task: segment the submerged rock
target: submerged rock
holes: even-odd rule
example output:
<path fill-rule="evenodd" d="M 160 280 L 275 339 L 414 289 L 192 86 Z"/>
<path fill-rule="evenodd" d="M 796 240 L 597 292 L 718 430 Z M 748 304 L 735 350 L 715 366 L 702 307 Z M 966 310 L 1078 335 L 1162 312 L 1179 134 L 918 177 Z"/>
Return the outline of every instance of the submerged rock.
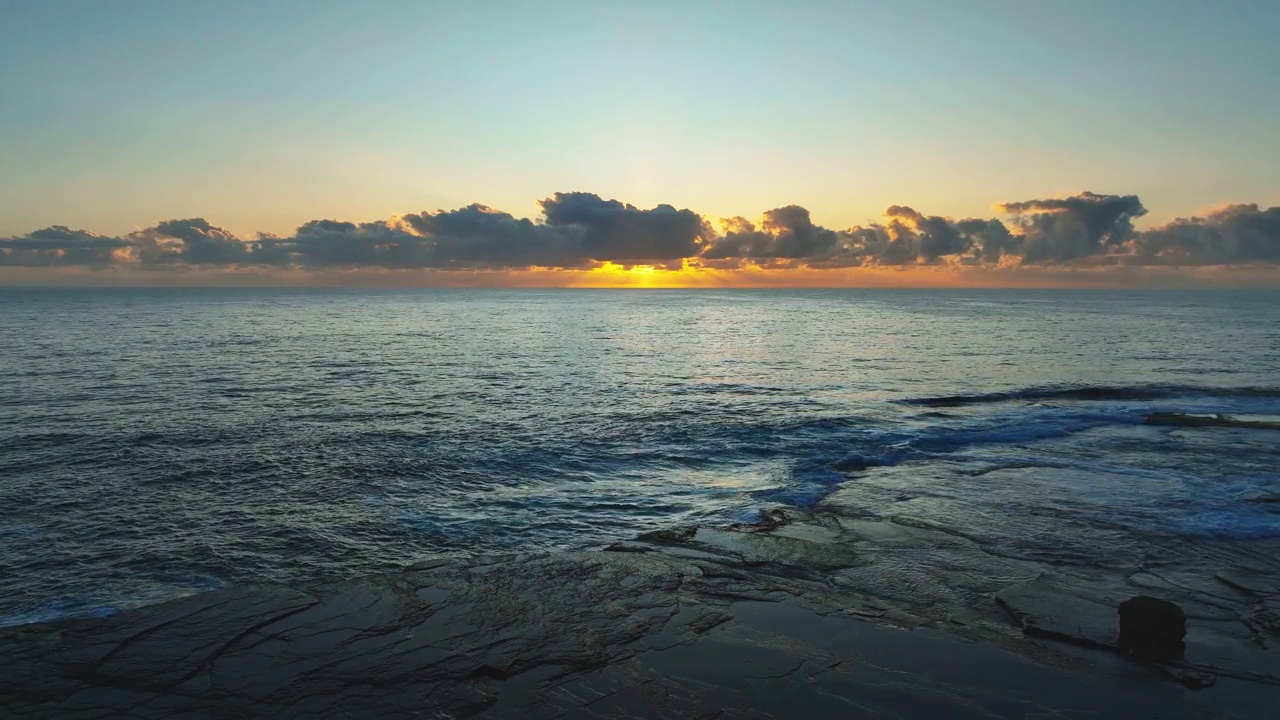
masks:
<path fill-rule="evenodd" d="M 1251 493 L 1247 494 L 1244 498 L 1247 502 L 1269 504 L 1273 510 L 1280 510 L 1280 483 L 1275 483 L 1263 487 Z"/>
<path fill-rule="evenodd" d="M 1280 430 L 1280 423 L 1260 421 L 1242 420 L 1221 414 L 1213 415 L 1198 415 L 1175 412 L 1155 412 L 1147 415 L 1144 420 L 1145 424 L 1150 425 L 1188 427 L 1222 427 L 1235 428 Z"/>
<path fill-rule="evenodd" d="M 1186 619 L 1184 611 L 1174 603 L 1150 596 L 1140 595 L 1121 603 L 1118 611 L 1120 631 L 1118 644 L 1121 648 L 1144 658 L 1162 661 L 1173 661 L 1182 659 L 1185 653 Z"/>
<path fill-rule="evenodd" d="M 678 544 L 692 538 L 697 531 L 697 527 L 693 526 L 682 526 L 679 527 L 654 531 L 640 535 L 637 539 L 639 541 L 660 544 Z"/>

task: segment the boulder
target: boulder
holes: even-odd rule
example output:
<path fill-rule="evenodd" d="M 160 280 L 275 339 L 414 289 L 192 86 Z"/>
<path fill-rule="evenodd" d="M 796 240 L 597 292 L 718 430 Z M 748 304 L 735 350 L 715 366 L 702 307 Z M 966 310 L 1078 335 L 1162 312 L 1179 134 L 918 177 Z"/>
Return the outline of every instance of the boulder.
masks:
<path fill-rule="evenodd" d="M 1185 652 L 1186 618 L 1184 611 L 1175 603 L 1141 594 L 1121 603 L 1118 610 L 1120 632 L 1118 645 L 1133 654 L 1148 659 L 1162 661 L 1181 660 Z"/>

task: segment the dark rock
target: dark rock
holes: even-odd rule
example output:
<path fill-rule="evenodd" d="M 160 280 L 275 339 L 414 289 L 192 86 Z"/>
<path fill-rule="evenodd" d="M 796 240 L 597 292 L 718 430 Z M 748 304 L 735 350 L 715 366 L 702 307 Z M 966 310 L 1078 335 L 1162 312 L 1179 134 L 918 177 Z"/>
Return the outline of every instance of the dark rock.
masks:
<path fill-rule="evenodd" d="M 732 529 L 742 532 L 766 532 L 774 530 L 790 523 L 792 519 L 783 508 L 773 508 L 761 512 L 759 517 L 755 522 L 734 524 Z"/>
<path fill-rule="evenodd" d="M 659 530 L 640 535 L 637 539 L 638 541 L 663 544 L 674 543 L 678 544 L 686 541 L 692 538 L 697 532 L 697 528 L 692 526 Z"/>
<path fill-rule="evenodd" d="M 1024 578 L 1023 567 L 984 554 L 979 562 L 963 560 L 975 541 L 929 525 L 795 510 L 773 513 L 754 526 L 678 530 L 614 545 L 609 551 L 442 559 L 420 563 L 417 571 L 310 583 L 295 589 L 272 585 L 231 588 L 100 618 L 0 629 L 0 718 L 257 718 L 323 720 L 330 718 L 648 718 L 935 717 L 1004 720 L 1032 717 L 1268 718 L 1280 676 L 1271 637 L 1274 577 L 1242 567 L 1220 572 L 1213 606 L 1235 599 L 1251 607 L 1245 648 L 1220 641 L 1202 603 L 1174 596 L 1198 621 L 1188 655 L 1205 661 L 1155 664 L 1149 677 L 1115 674 L 1111 657 L 1095 663 L 1096 651 L 1118 651 L 1117 603 L 1141 590 L 1092 585 L 1066 574 L 1007 585 L 996 598 L 1028 636 L 1066 640 L 1089 649 L 1025 639 L 989 625 L 984 614 L 939 617 L 928 600 L 940 596 L 934 576 L 955 561 L 954 571 Z M 1203 687 L 1228 677 L 1214 692 L 1192 697 L 1162 680 Z M 895 552 L 878 558 L 865 550 L 869 543 L 892 543 Z"/>
<path fill-rule="evenodd" d="M 866 459 L 857 453 L 848 455 L 832 464 L 832 469 L 844 472 L 854 472 L 866 470 L 868 466 Z"/>
<path fill-rule="evenodd" d="M 1249 502 L 1256 503 L 1270 504 L 1274 510 L 1280 510 L 1280 483 L 1276 483 L 1266 486 L 1246 495 L 1244 499 Z"/>
<path fill-rule="evenodd" d="M 1273 575 L 1269 574 L 1233 569 L 1227 569 L 1218 572 L 1215 576 L 1217 580 L 1229 586 L 1247 593 L 1262 596 L 1280 596 L 1280 579 Z"/>
<path fill-rule="evenodd" d="M 1193 667 L 1157 664 L 1156 666 L 1163 675 L 1176 682 L 1192 690 L 1199 690 L 1212 687 L 1216 685 L 1217 678 L 1210 673 L 1198 670 Z"/>
<path fill-rule="evenodd" d="M 1029 717 L 1157 717 L 1172 720 L 1204 720 L 1211 716 L 1187 698 L 1150 682 L 1124 687 L 1033 663 L 996 647 L 974 644 L 948 634 L 903 631 L 809 607 L 799 600 L 741 601 L 754 583 L 774 581 L 744 571 L 742 579 L 716 577 L 658 549 L 645 553 L 567 553 L 498 562 L 459 560 L 433 569 L 316 584 L 297 591 L 272 585 L 229 589 L 99 619 L 0 631 L 0 718 L 71 720 L 102 718 L 271 718 L 281 720 L 460 718 L 706 718 L 780 720 L 796 717 L 942 717 L 960 720 L 1013 720 Z"/>
<path fill-rule="evenodd" d="M 609 545 L 604 548 L 604 552 L 614 552 L 643 553 L 652 552 L 653 548 L 649 546 L 641 544 L 629 542 L 622 542 Z"/>
<path fill-rule="evenodd" d="M 1120 629 L 1119 646 L 1132 653 L 1152 660 L 1169 661 L 1182 659 L 1185 651 L 1186 619 L 1183 609 L 1171 602 L 1142 594 L 1125 601 L 1119 606 Z"/>
<path fill-rule="evenodd" d="M 1110 648 L 1117 642 L 1115 617 L 1111 605 L 1100 598 L 1090 597 L 1077 588 L 1067 587 L 1046 578 L 1008 586 L 995 595 L 996 603 L 1006 610 L 1027 636 L 1054 639 L 1087 646 Z"/>
<path fill-rule="evenodd" d="M 1150 425 L 1185 427 L 1221 427 L 1251 429 L 1280 430 L 1280 423 L 1243 420 L 1220 414 L 1216 415 L 1196 415 L 1174 412 L 1155 412 L 1147 415 L 1144 420 L 1145 424 Z"/>

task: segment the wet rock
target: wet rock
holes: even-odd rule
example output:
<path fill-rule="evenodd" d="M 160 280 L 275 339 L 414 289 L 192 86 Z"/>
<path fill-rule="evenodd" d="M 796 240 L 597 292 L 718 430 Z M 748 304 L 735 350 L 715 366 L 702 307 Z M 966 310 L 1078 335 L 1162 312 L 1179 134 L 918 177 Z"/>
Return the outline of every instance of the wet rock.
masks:
<path fill-rule="evenodd" d="M 650 546 L 631 542 L 621 542 L 612 544 L 603 549 L 607 552 L 618 552 L 641 553 L 651 552 L 654 548 Z"/>
<path fill-rule="evenodd" d="M 1241 570 L 1224 570 L 1216 573 L 1216 578 L 1224 584 L 1249 596 L 1253 605 L 1241 621 L 1253 632 L 1255 642 L 1265 647 L 1272 647 L 1276 639 L 1280 639 L 1280 579 L 1271 574 L 1252 572 Z"/>
<path fill-rule="evenodd" d="M 734 531 L 744 533 L 769 532 L 786 525 L 794 519 L 784 508 L 773 508 L 761 512 L 759 518 L 753 522 L 737 523 L 729 527 Z"/>
<path fill-rule="evenodd" d="M 660 530 L 647 533 L 640 535 L 636 540 L 651 543 L 664 543 L 677 544 L 692 538 L 697 531 L 697 528 L 693 526 L 682 527 Z"/>
<path fill-rule="evenodd" d="M 1184 661 L 1185 613 L 1175 604 L 1148 596 L 1138 596 L 1119 604 L 1119 623 L 1115 603 L 1091 590 L 1044 578 L 1008 587 L 997 594 L 996 600 L 1014 619 L 1028 636 L 1055 640 L 1106 651 L 1118 652 L 1147 663 L 1160 675 L 1192 689 L 1200 689 L 1213 686 L 1218 675 L 1268 683 L 1280 683 L 1277 679 L 1267 674 Z M 1226 648 L 1216 648 L 1214 653 L 1222 653 Z"/>
<path fill-rule="evenodd" d="M 1079 590 L 1044 579 L 1016 584 L 1005 588 L 996 594 L 996 602 L 1008 612 L 1027 635 L 1065 641 L 1088 646 L 1112 647 L 1117 643 L 1118 635 L 1113 607 L 1101 599 L 1082 596 Z"/>
<path fill-rule="evenodd" d="M 1280 511 L 1280 482 L 1263 487 L 1243 497 L 1247 502 L 1266 504 L 1270 505 L 1273 510 Z"/>
<path fill-rule="evenodd" d="M 582 553 L 522 558 L 492 565 L 459 561 L 424 572 L 408 572 L 314 585 L 301 592 L 268 585 L 221 591 L 103 619 L 0 632 L 0 717 L 63 720 L 102 718 L 273 718 L 280 720 L 455 718 L 645 718 L 940 717 L 975 720 L 1011 720 L 1028 717 L 1148 717 L 1201 720 L 1210 714 L 1155 679 L 1124 687 L 1029 662 L 1000 648 L 967 643 L 952 635 L 901 630 L 811 608 L 793 599 L 762 601 L 725 598 L 724 591 L 746 591 L 769 579 L 743 572 L 740 578 L 705 579 L 685 562 L 654 553 Z M 912 625 L 920 619 L 894 612 L 893 619 Z"/>
<path fill-rule="evenodd" d="M 1217 573 L 1216 578 L 1221 582 L 1229 586 L 1247 593 L 1263 596 L 1275 595 L 1280 596 L 1280 579 L 1272 574 L 1229 569 Z"/>
<path fill-rule="evenodd" d="M 1186 618 L 1184 611 L 1174 603 L 1150 596 L 1140 595 L 1121 603 L 1118 611 L 1120 632 L 1118 646 L 1134 654 L 1149 659 L 1161 661 L 1180 660 L 1185 654 Z"/>
<path fill-rule="evenodd" d="M 844 472 L 855 472 L 867 469 L 868 465 L 866 460 L 863 456 L 856 454 L 850 454 L 832 464 L 832 469 Z M 938 415 L 946 415 L 939 412 Z"/>
<path fill-rule="evenodd" d="M 837 542 L 841 537 L 841 531 L 820 525 L 799 522 L 780 527 L 772 534 L 776 537 L 787 538 L 825 545 Z"/>
<path fill-rule="evenodd" d="M 1250 429 L 1280 430 L 1280 423 L 1272 422 L 1243 420 L 1220 414 L 1216 415 L 1197 415 L 1174 412 L 1156 412 L 1146 416 L 1144 420 L 1145 424 L 1150 425 L 1182 427 L 1220 427 Z"/>
<path fill-rule="evenodd" d="M 100 619 L 0 630 L 0 718 L 205 717 L 339 718 L 680 717 L 767 718 L 857 716 L 979 718 L 1067 717 L 1262 718 L 1269 703 L 1256 700 L 1280 687 L 1275 650 L 1265 644 L 1273 583 L 1264 572 L 1240 569 L 1202 578 L 1213 590 L 1251 610 L 1243 652 L 1235 634 L 1214 635 L 1215 628 L 1237 627 L 1233 616 L 1210 618 L 1205 607 L 1171 590 L 1185 585 L 1142 572 L 1143 587 L 1098 583 L 1065 572 L 1011 585 L 1014 580 L 1037 576 L 1033 563 L 986 554 L 977 540 L 927 523 L 869 518 L 833 508 L 772 514 L 751 527 L 663 531 L 598 552 L 455 558 L 422 562 L 411 571 L 288 588 L 272 585 L 228 589 Z M 1116 651 L 1118 601 L 1139 592 L 1156 592 L 1178 600 L 1194 620 L 1188 655 L 1201 661 L 1155 665 L 1154 672 L 1113 674 L 1119 656 L 1012 636 L 1003 622 L 991 623 L 990 592 L 1004 585 L 996 600 L 1027 634 Z M 1211 694 L 1191 698 L 1164 680 L 1201 687 L 1229 677 Z M 961 595 L 954 579 L 969 577 L 987 583 Z M 1083 658 L 1070 672 L 1053 668 Z M 964 606 L 961 617 L 938 613 Z"/>
<path fill-rule="evenodd" d="M 1217 679 L 1213 674 L 1199 670 L 1192 667 L 1172 665 L 1157 665 L 1161 673 L 1170 679 L 1192 690 L 1199 690 L 1215 686 Z"/>

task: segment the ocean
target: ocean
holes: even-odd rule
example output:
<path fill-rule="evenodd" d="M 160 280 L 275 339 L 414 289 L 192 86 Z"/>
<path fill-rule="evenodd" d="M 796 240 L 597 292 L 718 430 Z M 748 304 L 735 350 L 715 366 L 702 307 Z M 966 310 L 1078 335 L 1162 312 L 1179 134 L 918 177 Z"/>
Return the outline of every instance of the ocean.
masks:
<path fill-rule="evenodd" d="M 868 516 L 947 529 L 995 554 L 1081 568 L 1133 561 L 1134 547 L 1160 556 L 1137 559 L 1147 566 L 1244 564 L 1280 572 L 1280 431 L 1146 427 L 1142 417 L 1154 410 L 1280 416 L 1280 291 L 931 290 L 695 290 L 15 289 L 0 289 L 0 626 L 109 612 L 231 584 L 353 576 L 396 569 L 434 556 L 593 548 L 663 527 L 748 522 L 770 507 L 810 507 L 839 488 Z"/>

